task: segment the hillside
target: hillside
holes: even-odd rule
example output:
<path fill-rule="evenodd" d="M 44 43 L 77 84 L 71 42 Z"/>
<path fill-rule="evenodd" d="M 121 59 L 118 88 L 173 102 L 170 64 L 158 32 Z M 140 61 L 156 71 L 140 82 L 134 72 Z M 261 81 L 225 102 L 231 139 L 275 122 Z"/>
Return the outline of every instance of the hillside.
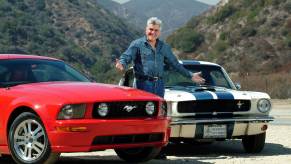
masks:
<path fill-rule="evenodd" d="M 223 65 L 229 72 L 240 75 L 240 77 L 248 75 L 268 75 L 281 73 L 284 77 L 286 73 L 290 74 L 291 62 L 291 0 L 286 0 L 224 0 L 219 5 L 208 12 L 198 17 L 194 17 L 183 27 L 174 32 L 167 40 L 176 50 L 181 58 L 192 58 L 216 62 Z M 291 96 L 291 90 L 285 90 L 281 92 L 286 96 Z M 290 81 L 290 75 L 288 80 L 281 79 L 283 82 Z M 286 84 L 281 87 L 285 88 Z"/>
<path fill-rule="evenodd" d="M 102 6 L 102 7 L 107 9 L 107 10 L 111 12 L 115 12 L 121 9 L 121 7 L 122 9 L 121 4 L 111 0 L 95 0 L 95 2 Z"/>
<path fill-rule="evenodd" d="M 34 54 L 61 58 L 79 68 L 91 76 L 95 77 L 97 81 L 101 82 L 112 81 L 115 74 L 111 67 L 115 57 L 128 46 L 131 40 L 140 35 L 135 28 L 130 27 L 119 18 L 115 16 L 100 6 L 96 4 L 94 0 L 64 0 L 60 1 L 56 0 L 2 0 L 0 3 L 0 53 L 11 53 Z"/>
<path fill-rule="evenodd" d="M 192 16 L 200 14 L 208 9 L 209 5 L 196 1 L 192 0 L 132 0 L 123 4 L 119 6 L 113 5 L 109 5 L 109 2 L 104 3 L 104 0 L 95 0 L 99 3 L 119 17 L 123 18 L 136 27 L 143 31 L 146 24 L 146 20 L 150 17 L 155 16 L 160 18 L 163 22 L 162 38 L 167 36 L 176 29 L 186 23 Z"/>
<path fill-rule="evenodd" d="M 204 59 L 216 62 L 225 66 L 230 70 L 235 72 L 239 71 L 250 72 L 254 72 L 258 71 L 263 72 L 277 71 L 279 70 L 291 61 L 291 14 L 291 2 L 287 0 L 276 1 L 266 0 L 259 0 L 255 1 L 249 0 L 230 0 L 229 3 L 220 6 L 214 9 L 210 12 L 200 17 L 195 17 L 184 27 L 176 31 L 168 40 L 174 47 L 181 51 L 186 52 L 185 55 L 197 58 Z M 183 44 L 176 40 L 184 40 L 183 35 L 191 31 L 196 32 L 200 37 L 201 42 L 197 45 L 191 44 L 189 42 L 189 47 L 185 46 L 178 46 Z M 239 61 L 241 65 L 237 65 L 235 61 Z M 244 68 L 245 64 L 249 64 L 250 65 Z M 250 64 L 254 62 L 257 64 Z"/>

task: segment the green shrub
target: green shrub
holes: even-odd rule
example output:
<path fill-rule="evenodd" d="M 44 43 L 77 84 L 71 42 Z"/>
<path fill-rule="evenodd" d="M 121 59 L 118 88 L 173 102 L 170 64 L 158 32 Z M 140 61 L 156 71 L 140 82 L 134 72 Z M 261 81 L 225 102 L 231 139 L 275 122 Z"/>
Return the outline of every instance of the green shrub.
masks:
<path fill-rule="evenodd" d="M 204 40 L 204 36 L 202 34 L 198 33 L 194 30 L 190 28 L 181 28 L 181 29 L 177 31 L 177 33 L 169 37 L 167 41 L 175 48 L 184 52 L 191 52 L 197 49 L 201 44 Z"/>
<path fill-rule="evenodd" d="M 247 28 L 243 28 L 241 31 L 241 36 L 244 36 L 248 37 L 255 36 L 257 33 L 256 29 L 253 27 L 245 27 Z"/>
<path fill-rule="evenodd" d="M 284 10 L 289 13 L 291 13 L 291 1 L 288 1 L 284 6 Z"/>
<path fill-rule="evenodd" d="M 279 25 L 280 25 L 280 20 L 276 19 L 274 19 L 270 21 L 270 25 L 271 27 L 275 27 Z"/>
<path fill-rule="evenodd" d="M 290 18 L 288 19 L 287 20 L 285 25 L 286 29 L 287 30 L 291 32 L 291 19 Z"/>
<path fill-rule="evenodd" d="M 223 32 L 222 32 L 219 37 L 221 40 L 226 40 L 227 38 L 227 33 Z"/>
<path fill-rule="evenodd" d="M 219 40 L 215 45 L 214 47 L 215 51 L 219 52 L 220 53 L 225 51 L 229 46 L 229 44 L 225 41 L 223 41 Z"/>
<path fill-rule="evenodd" d="M 282 28 L 281 35 L 286 37 L 289 33 L 287 29 L 284 28 L 283 30 Z"/>
<path fill-rule="evenodd" d="M 199 17 L 195 16 L 196 17 L 192 17 L 187 23 L 186 26 L 190 28 L 192 28 L 196 27 L 199 23 L 200 19 L 199 21 Z"/>
<path fill-rule="evenodd" d="M 225 6 L 215 14 L 215 16 L 208 17 L 208 21 L 212 24 L 220 22 L 223 22 L 224 20 L 232 15 L 236 12 L 236 8 L 230 5 L 227 5 Z"/>
<path fill-rule="evenodd" d="M 286 40 L 286 44 L 290 49 L 291 47 L 291 37 L 288 37 Z"/>

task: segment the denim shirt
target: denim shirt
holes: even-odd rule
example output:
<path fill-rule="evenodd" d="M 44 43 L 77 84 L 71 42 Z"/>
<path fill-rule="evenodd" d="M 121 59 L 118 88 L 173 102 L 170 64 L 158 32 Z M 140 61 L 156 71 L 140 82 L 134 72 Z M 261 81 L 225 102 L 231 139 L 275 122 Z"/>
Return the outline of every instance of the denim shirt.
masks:
<path fill-rule="evenodd" d="M 192 77 L 192 73 L 185 69 L 182 64 L 180 64 L 174 54 L 173 54 L 170 46 L 162 41 L 158 39 L 157 42 L 156 49 L 151 48 L 153 47 L 147 42 L 147 40 L 145 36 L 143 37 L 133 41 L 128 48 L 120 57 L 120 61 L 124 68 L 127 68 L 128 64 L 130 64 L 133 60 L 134 64 L 134 71 L 136 74 L 149 76 L 156 77 L 163 77 L 164 71 L 164 64 L 172 66 L 175 70 L 179 72 L 184 76 L 190 78 Z"/>

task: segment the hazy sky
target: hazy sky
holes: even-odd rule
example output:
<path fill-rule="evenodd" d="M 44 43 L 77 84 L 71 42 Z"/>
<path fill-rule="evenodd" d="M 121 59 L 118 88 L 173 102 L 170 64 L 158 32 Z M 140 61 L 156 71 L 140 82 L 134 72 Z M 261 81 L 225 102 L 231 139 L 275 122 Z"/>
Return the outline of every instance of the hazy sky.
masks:
<path fill-rule="evenodd" d="M 209 4 L 214 5 L 220 1 L 221 0 L 196 0 L 198 1 Z M 112 0 L 120 3 L 124 3 L 130 0 Z"/>

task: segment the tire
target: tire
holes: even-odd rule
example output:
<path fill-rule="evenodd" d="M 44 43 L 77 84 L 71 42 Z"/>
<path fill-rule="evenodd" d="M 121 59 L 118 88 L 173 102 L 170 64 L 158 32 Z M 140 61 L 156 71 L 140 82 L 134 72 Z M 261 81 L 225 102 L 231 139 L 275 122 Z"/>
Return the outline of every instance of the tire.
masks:
<path fill-rule="evenodd" d="M 122 159 L 126 161 L 127 162 L 145 162 L 150 160 L 157 156 L 160 152 L 161 151 L 161 147 L 145 147 L 141 148 L 137 148 L 121 149 L 115 149 L 116 154 Z"/>
<path fill-rule="evenodd" d="M 45 163 L 50 164 L 55 162 L 59 158 L 59 153 L 52 153 L 51 150 L 47 134 L 43 125 L 39 117 L 32 113 L 24 112 L 19 115 L 13 122 L 9 130 L 9 134 L 8 141 L 9 147 L 12 157 L 16 163 L 27 164 Z"/>
<path fill-rule="evenodd" d="M 247 153 L 258 153 L 262 151 L 264 147 L 265 144 L 266 132 L 263 133 L 255 135 L 245 136 L 242 138 L 242 142 L 244 149 Z"/>

